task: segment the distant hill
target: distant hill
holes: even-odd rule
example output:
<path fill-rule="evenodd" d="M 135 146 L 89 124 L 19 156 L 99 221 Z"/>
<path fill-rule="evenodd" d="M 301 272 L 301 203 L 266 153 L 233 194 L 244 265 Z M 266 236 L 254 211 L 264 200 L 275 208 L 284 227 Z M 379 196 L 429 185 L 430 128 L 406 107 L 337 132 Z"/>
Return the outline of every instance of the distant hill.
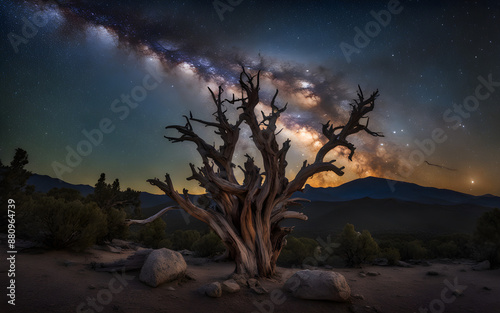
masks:
<path fill-rule="evenodd" d="M 71 184 L 56 178 L 53 178 L 47 175 L 32 174 L 29 178 L 27 182 L 28 185 L 35 185 L 35 191 L 44 193 L 48 192 L 51 188 L 66 188 L 75 189 L 79 191 L 83 196 L 87 196 L 89 194 L 93 193 L 94 188 L 88 185 L 79 184 L 77 185 Z"/>
<path fill-rule="evenodd" d="M 454 233 L 471 233 L 474 229 L 476 220 L 480 215 L 494 207 L 500 207 L 500 197 L 491 195 L 475 196 L 444 189 L 420 186 L 415 184 L 371 177 L 351 181 L 338 187 L 324 188 L 314 188 L 307 185 L 302 192 L 297 192 L 295 196 L 312 200 L 301 208 L 290 208 L 303 212 L 309 217 L 309 221 L 288 220 L 283 223 L 284 226 L 295 226 L 295 234 L 300 235 L 314 236 L 338 233 L 346 223 L 353 223 L 358 230 L 367 229 L 374 233 L 431 233 L 435 234 Z M 93 187 L 86 185 L 73 185 L 45 175 L 33 174 L 28 181 L 37 191 L 46 192 L 52 188 L 71 188 L 79 190 L 84 196 L 93 192 Z M 207 230 L 206 225 L 180 210 L 172 210 L 162 217 L 167 223 L 167 232 L 179 229 L 190 229 Z M 151 216 L 163 208 L 175 204 L 167 195 L 157 195 L 141 192 L 140 198 L 144 216 Z"/>
<path fill-rule="evenodd" d="M 500 208 L 500 197 L 491 195 L 475 196 L 445 189 L 440 189 L 432 187 L 424 187 L 416 184 L 373 177 L 358 179 L 349 182 L 337 187 L 321 188 L 314 188 L 307 184 L 302 193 L 298 192 L 295 196 L 305 198 L 314 201 L 323 201 L 334 202 L 355 200 L 364 198 L 381 199 L 394 199 L 419 203 L 426 204 L 455 205 L 460 204 L 470 204 L 493 208 Z"/>

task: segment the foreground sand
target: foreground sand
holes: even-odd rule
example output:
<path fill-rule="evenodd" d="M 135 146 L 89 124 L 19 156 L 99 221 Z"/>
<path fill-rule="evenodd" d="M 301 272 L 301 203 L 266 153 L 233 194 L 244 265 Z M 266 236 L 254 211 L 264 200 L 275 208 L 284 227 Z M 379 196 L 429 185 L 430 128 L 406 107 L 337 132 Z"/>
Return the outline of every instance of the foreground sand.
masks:
<path fill-rule="evenodd" d="M 0 305 L 0 312 L 210 312 L 398 312 L 420 312 L 419 308 L 429 308 L 428 312 L 465 312 L 486 313 L 500 312 L 500 270 L 494 270 L 478 272 L 471 271 L 469 265 L 436 263 L 429 267 L 418 266 L 410 268 L 372 266 L 361 269 L 334 269 L 346 277 L 354 294 L 362 295 L 363 299 L 352 299 L 352 303 L 336 303 L 295 299 L 279 290 L 283 282 L 298 269 L 279 268 L 281 279 L 261 281 L 262 285 L 271 292 L 266 295 L 258 295 L 246 288 L 235 294 L 224 294 L 222 298 L 214 299 L 198 294 L 195 289 L 207 283 L 224 280 L 232 273 L 234 266 L 231 262 L 194 264 L 189 261 L 188 272 L 195 276 L 195 281 L 177 282 L 162 285 L 157 288 L 151 288 L 138 281 L 139 272 L 129 272 L 123 279 L 125 286 L 115 277 L 112 287 L 115 292 L 106 306 L 98 305 L 94 311 L 86 303 L 88 298 L 95 298 L 101 290 L 107 289 L 114 276 L 108 273 L 94 271 L 88 267 L 91 262 L 106 262 L 126 257 L 134 251 L 125 251 L 120 254 L 96 250 L 80 254 L 63 251 L 35 251 L 18 254 L 16 258 L 16 306 L 7 305 L 6 293 L 3 293 Z M 467 287 L 461 296 L 455 298 L 448 290 L 444 291 L 445 303 L 440 300 L 446 285 L 444 279 Z M 7 286 L 6 246 L 1 244 L 0 279 L 4 292 Z M 359 271 L 372 272 L 380 272 L 379 276 L 360 277 Z M 426 276 L 428 271 L 438 271 L 438 276 Z M 105 296 L 105 292 L 101 292 L 100 296 Z M 281 304 L 273 304 L 273 300 Z M 82 310 L 76 310 L 80 305 Z"/>

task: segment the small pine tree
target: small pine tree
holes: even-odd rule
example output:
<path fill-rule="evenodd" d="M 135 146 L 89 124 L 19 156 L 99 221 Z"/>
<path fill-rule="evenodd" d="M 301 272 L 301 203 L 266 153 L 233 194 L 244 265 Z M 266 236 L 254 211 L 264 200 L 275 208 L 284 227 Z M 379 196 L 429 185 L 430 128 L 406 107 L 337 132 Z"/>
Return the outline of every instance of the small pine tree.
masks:
<path fill-rule="evenodd" d="M 343 258 L 348 266 L 358 266 L 365 262 L 372 260 L 379 253 L 379 249 L 378 245 L 372 237 L 369 231 L 365 230 L 361 233 L 355 231 L 354 225 L 347 223 L 339 236 L 338 241 L 340 245 L 337 249 L 337 253 Z"/>
<path fill-rule="evenodd" d="M 500 210 L 497 208 L 493 209 L 493 210 L 483 213 L 477 222 L 474 234 L 474 241 L 476 242 L 478 251 L 478 258 L 489 260 L 493 267 L 500 265 Z"/>
<path fill-rule="evenodd" d="M 223 243 L 219 236 L 213 232 L 210 232 L 204 235 L 193 244 L 192 249 L 196 254 L 198 256 L 203 257 L 207 257 L 216 255 L 224 252 L 226 248 Z"/>
<path fill-rule="evenodd" d="M 182 250 L 184 249 L 191 250 L 194 243 L 201 238 L 201 234 L 198 231 L 194 230 L 177 230 L 170 236 L 169 240 L 170 239 L 172 243 L 172 248 L 175 250 Z"/>
<path fill-rule="evenodd" d="M 128 211 L 132 215 L 137 216 L 141 215 L 139 194 L 141 193 L 128 188 L 125 192 L 120 190 L 120 184 L 118 179 L 115 179 L 112 184 L 106 183 L 106 177 L 104 173 L 102 173 L 95 186 L 94 193 L 87 196 L 87 201 L 95 202 L 106 216 L 108 225 L 107 228 L 107 233 L 98 241 L 110 240 L 117 238 L 123 239 L 127 236 L 128 228 L 125 223 Z"/>
<path fill-rule="evenodd" d="M 165 231 L 166 227 L 166 223 L 160 217 L 152 222 L 147 224 L 142 227 L 139 233 L 139 240 L 147 246 L 154 248 L 158 248 L 161 242 L 166 239 L 166 235 Z"/>

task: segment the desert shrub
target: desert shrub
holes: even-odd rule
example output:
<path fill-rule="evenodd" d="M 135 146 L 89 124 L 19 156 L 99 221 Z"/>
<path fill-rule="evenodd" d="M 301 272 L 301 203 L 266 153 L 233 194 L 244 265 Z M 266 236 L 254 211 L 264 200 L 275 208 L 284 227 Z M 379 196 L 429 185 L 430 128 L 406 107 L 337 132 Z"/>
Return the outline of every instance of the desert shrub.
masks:
<path fill-rule="evenodd" d="M 50 247 L 58 249 L 67 248 L 75 250 L 84 250 L 96 242 L 97 237 L 101 236 L 106 230 L 106 217 L 94 203 L 83 203 L 77 200 L 68 202 L 63 199 L 57 199 L 43 195 L 39 195 L 34 199 L 32 199 L 20 207 L 19 224 L 23 225 L 20 231 L 24 235 L 30 239 L 43 243 Z"/>
<path fill-rule="evenodd" d="M 378 245 L 372 237 L 369 231 L 363 230 L 361 233 L 357 232 L 352 224 L 346 224 L 338 239 L 340 245 L 336 250 L 337 254 L 343 258 L 348 266 L 358 266 L 363 263 L 373 260 L 379 253 L 379 249 Z"/>
<path fill-rule="evenodd" d="M 449 258 L 455 258 L 459 257 L 459 250 L 457 244 L 453 241 L 447 241 L 449 242 L 445 242 L 438 245 L 437 250 L 439 251 L 440 257 Z"/>
<path fill-rule="evenodd" d="M 184 250 L 182 249 L 192 250 L 192 247 L 195 242 L 201 238 L 201 234 L 198 231 L 194 230 L 177 230 L 169 236 L 169 238 L 172 243 L 172 249 L 177 250 Z"/>
<path fill-rule="evenodd" d="M 460 257 L 460 253 L 459 248 L 456 242 L 452 240 L 447 241 L 443 241 L 436 239 L 432 239 L 427 245 L 428 251 L 430 256 L 437 258 L 456 258 Z"/>
<path fill-rule="evenodd" d="M 162 239 L 158 244 L 158 248 L 162 248 L 173 249 L 173 245 L 172 241 L 168 238 L 164 238 L 166 239 Z"/>
<path fill-rule="evenodd" d="M 314 239 L 303 237 L 297 238 L 292 236 L 288 236 L 286 245 L 283 248 L 278 259 L 278 264 L 286 266 L 297 265 L 301 265 L 307 257 L 313 257 L 315 249 L 318 247 L 318 243 Z"/>
<path fill-rule="evenodd" d="M 84 198 L 78 190 L 69 188 L 52 188 L 47 192 L 47 196 L 49 196 L 53 197 L 57 199 L 61 199 L 61 198 L 69 202 L 69 201 L 73 201 L 78 200 L 83 202 Z"/>
<path fill-rule="evenodd" d="M 441 258 L 470 258 L 473 254 L 472 244 L 471 239 L 471 235 L 467 234 L 454 234 L 450 235 L 445 235 L 434 237 L 424 244 L 428 251 L 428 257 Z"/>
<path fill-rule="evenodd" d="M 397 263 L 401 258 L 400 253 L 398 249 L 394 247 L 388 247 L 381 249 L 380 256 L 381 258 L 385 258 L 388 260 L 388 264 L 391 265 L 396 265 Z"/>
<path fill-rule="evenodd" d="M 210 232 L 197 239 L 193 244 L 191 249 L 195 252 L 197 256 L 204 257 L 213 256 L 225 252 L 225 246 L 222 241 L 217 234 L 213 233 L 214 232 Z"/>
<path fill-rule="evenodd" d="M 418 240 L 412 240 L 414 241 L 406 242 L 400 250 L 401 257 L 403 260 L 416 259 L 423 259 L 427 258 L 428 254 L 427 250 L 423 245 L 422 241 Z"/>
<path fill-rule="evenodd" d="M 128 211 L 132 216 L 137 217 L 141 216 L 140 201 L 140 192 L 128 188 L 123 191 L 120 188 L 120 184 L 118 179 L 115 179 L 112 184 L 106 183 L 106 177 L 103 172 L 95 185 L 94 192 L 86 197 L 86 201 L 95 202 L 102 211 L 107 216 L 108 226 L 108 232 L 99 241 L 111 240 L 115 238 L 124 239 L 127 237 L 128 228 L 124 223 Z"/>
<path fill-rule="evenodd" d="M 474 234 L 474 241 L 476 244 L 476 255 L 478 259 L 486 259 L 490 261 L 491 265 L 495 267 L 500 265 L 500 210 L 496 208 L 491 211 L 486 212 L 477 220 L 476 227 Z"/>
<path fill-rule="evenodd" d="M 160 243 L 161 242 L 166 239 L 166 232 L 165 234 L 166 223 L 161 218 L 157 218 L 152 222 L 145 225 L 142 228 L 139 232 L 139 240 L 145 245 L 154 248 L 158 248 Z"/>
<path fill-rule="evenodd" d="M 129 228 L 125 223 L 126 213 L 118 209 L 114 208 L 110 208 L 105 211 L 100 210 L 105 214 L 107 224 L 105 228 L 106 230 L 105 234 L 97 239 L 100 243 L 106 240 L 110 241 L 115 238 L 120 239 L 126 239 L 127 237 Z"/>

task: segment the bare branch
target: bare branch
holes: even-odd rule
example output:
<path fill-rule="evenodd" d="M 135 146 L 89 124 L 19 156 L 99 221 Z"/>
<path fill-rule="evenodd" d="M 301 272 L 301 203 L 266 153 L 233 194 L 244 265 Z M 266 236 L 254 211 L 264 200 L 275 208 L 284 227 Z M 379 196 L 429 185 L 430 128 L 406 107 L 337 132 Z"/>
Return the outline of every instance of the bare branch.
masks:
<path fill-rule="evenodd" d="M 322 133 L 328 140 L 320 149 L 316 155 L 314 163 L 308 165 L 306 160 L 301 169 L 297 174 L 295 178 L 288 186 L 285 194 L 289 196 L 294 192 L 300 190 L 307 180 L 310 177 L 317 173 L 325 171 L 334 171 L 337 175 L 342 176 L 344 167 L 340 168 L 332 164 L 335 160 L 328 162 L 323 161 L 326 154 L 338 146 L 342 146 L 349 149 L 350 153 L 347 159 L 352 160 L 356 147 L 346 139 L 347 137 L 358 132 L 363 130 L 372 136 L 383 137 L 383 133 L 374 132 L 368 129 L 368 117 L 365 115 L 373 110 L 376 98 L 378 97 L 378 90 L 372 93 L 368 99 L 364 99 L 363 92 L 358 85 L 358 99 L 351 104 L 352 110 L 348 122 L 344 125 L 333 127 L 328 120 L 327 124 L 322 124 Z M 367 118 L 366 124 L 361 124 L 359 120 Z"/>
<path fill-rule="evenodd" d="M 308 220 L 308 217 L 304 214 L 300 212 L 294 211 L 284 211 L 275 215 L 271 218 L 271 222 L 272 224 L 279 223 L 281 220 L 286 219 L 291 219 L 291 218 L 304 220 L 304 221 Z"/>
<path fill-rule="evenodd" d="M 179 207 L 175 206 L 170 206 L 161 210 L 157 213 L 145 219 L 141 220 L 126 219 L 125 222 L 126 225 L 129 226 L 133 224 L 146 224 L 152 222 L 167 212 L 174 209 L 180 209 Z"/>

